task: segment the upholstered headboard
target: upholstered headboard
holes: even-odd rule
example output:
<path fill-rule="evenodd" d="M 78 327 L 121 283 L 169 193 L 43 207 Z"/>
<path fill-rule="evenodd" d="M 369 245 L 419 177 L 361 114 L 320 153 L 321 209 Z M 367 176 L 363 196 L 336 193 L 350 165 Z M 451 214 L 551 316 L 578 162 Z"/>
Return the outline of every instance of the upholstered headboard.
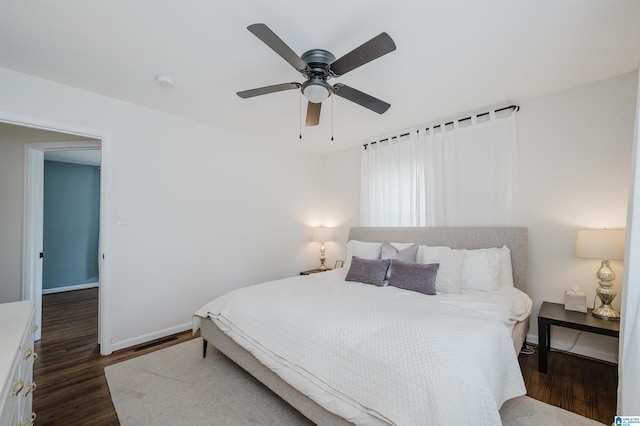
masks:
<path fill-rule="evenodd" d="M 529 290 L 528 267 L 528 229 L 523 227 L 353 227 L 349 233 L 349 240 L 355 240 L 369 242 L 381 242 L 385 241 L 403 243 L 412 242 L 420 245 L 441 246 L 446 246 L 456 249 L 472 249 L 498 247 L 505 245 L 510 248 L 515 287 L 528 294 Z"/>

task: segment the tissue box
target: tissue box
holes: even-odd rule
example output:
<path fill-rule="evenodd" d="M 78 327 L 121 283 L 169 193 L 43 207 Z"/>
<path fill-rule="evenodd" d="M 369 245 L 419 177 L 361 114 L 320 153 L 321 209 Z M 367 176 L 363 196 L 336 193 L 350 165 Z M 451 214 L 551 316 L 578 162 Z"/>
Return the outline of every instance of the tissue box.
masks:
<path fill-rule="evenodd" d="M 585 313 L 587 312 L 586 301 L 586 297 L 584 292 L 576 291 L 565 291 L 564 302 L 565 310 L 576 311 Z"/>

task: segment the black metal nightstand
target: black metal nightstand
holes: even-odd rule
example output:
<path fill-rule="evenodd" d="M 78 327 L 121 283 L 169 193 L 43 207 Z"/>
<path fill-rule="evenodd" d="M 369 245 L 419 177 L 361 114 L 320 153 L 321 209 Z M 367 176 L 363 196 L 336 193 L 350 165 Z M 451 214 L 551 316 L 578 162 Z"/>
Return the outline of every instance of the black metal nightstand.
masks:
<path fill-rule="evenodd" d="M 586 313 L 565 310 L 563 304 L 547 302 L 543 302 L 538 315 L 538 324 L 539 344 L 538 351 L 539 361 L 538 370 L 543 373 L 547 374 L 547 355 L 550 349 L 550 331 L 551 325 L 579 330 L 604 335 L 615 337 L 619 337 L 620 322 L 616 321 L 604 320 L 591 316 L 592 309 L 588 309 Z"/>
<path fill-rule="evenodd" d="M 300 275 L 309 275 L 311 274 L 324 272 L 332 270 L 333 269 L 328 268 L 326 269 L 320 269 L 318 268 L 316 269 L 309 270 L 301 272 L 300 271 Z"/>

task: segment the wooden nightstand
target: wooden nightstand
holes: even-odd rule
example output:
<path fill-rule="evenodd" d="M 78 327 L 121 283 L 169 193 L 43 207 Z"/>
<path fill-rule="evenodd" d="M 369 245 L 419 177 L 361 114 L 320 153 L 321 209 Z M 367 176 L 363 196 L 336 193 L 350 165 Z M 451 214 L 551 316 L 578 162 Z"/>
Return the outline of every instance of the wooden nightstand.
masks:
<path fill-rule="evenodd" d="M 301 272 L 300 271 L 300 275 L 309 275 L 311 274 L 324 272 L 332 270 L 333 269 L 328 268 L 324 270 L 320 269 L 314 269 Z"/>
<path fill-rule="evenodd" d="M 619 331 L 620 325 L 619 321 L 613 321 L 596 318 L 591 315 L 592 309 L 588 309 L 586 313 L 565 310 L 563 304 L 547 302 L 543 302 L 538 315 L 538 327 L 539 341 L 538 354 L 539 358 L 538 367 L 538 371 L 547 374 L 547 355 L 550 349 L 550 331 L 551 325 L 569 328 L 604 335 L 615 337 L 619 337 Z"/>

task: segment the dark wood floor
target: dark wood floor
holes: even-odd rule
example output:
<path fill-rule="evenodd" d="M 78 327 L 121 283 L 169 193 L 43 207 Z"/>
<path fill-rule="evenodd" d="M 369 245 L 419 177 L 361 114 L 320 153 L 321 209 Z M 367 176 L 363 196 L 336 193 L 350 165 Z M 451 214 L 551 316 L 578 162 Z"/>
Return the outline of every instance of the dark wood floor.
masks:
<path fill-rule="evenodd" d="M 98 315 L 97 288 L 47 295 L 43 299 L 42 339 L 35 345 L 39 356 L 34 366 L 34 377 L 38 386 L 34 396 L 34 410 L 37 414 L 36 425 L 119 425 L 118 419 L 112 403 L 103 367 L 192 339 L 191 332 L 179 333 L 177 340 L 137 352 L 127 348 L 106 357 L 100 357 L 97 336 L 97 321 Z M 519 359 L 529 396 L 606 424 L 611 424 L 616 410 L 617 366 L 558 352 L 551 352 L 549 356 L 549 374 L 544 374 L 537 372 L 537 355 L 520 355 Z"/>
<path fill-rule="evenodd" d="M 537 352 L 533 355 L 520 355 L 519 360 L 528 393 L 530 397 L 581 415 L 608 425 L 612 424 L 616 415 L 617 387 L 617 365 L 577 356 L 561 352 L 550 352 L 548 359 L 548 375 L 538 372 L 538 356 Z"/>
<path fill-rule="evenodd" d="M 34 365 L 34 381 L 38 384 L 34 395 L 33 408 L 37 415 L 36 425 L 120 425 L 112 402 L 104 372 L 106 366 L 189 340 L 192 336 L 190 331 L 176 335 L 178 340 L 135 352 L 132 348 L 118 351 L 107 357 L 100 356 L 97 333 L 98 327 L 98 289 L 88 289 L 47 295 L 43 296 L 42 339 L 36 343 L 35 349 L 39 356 Z"/>

